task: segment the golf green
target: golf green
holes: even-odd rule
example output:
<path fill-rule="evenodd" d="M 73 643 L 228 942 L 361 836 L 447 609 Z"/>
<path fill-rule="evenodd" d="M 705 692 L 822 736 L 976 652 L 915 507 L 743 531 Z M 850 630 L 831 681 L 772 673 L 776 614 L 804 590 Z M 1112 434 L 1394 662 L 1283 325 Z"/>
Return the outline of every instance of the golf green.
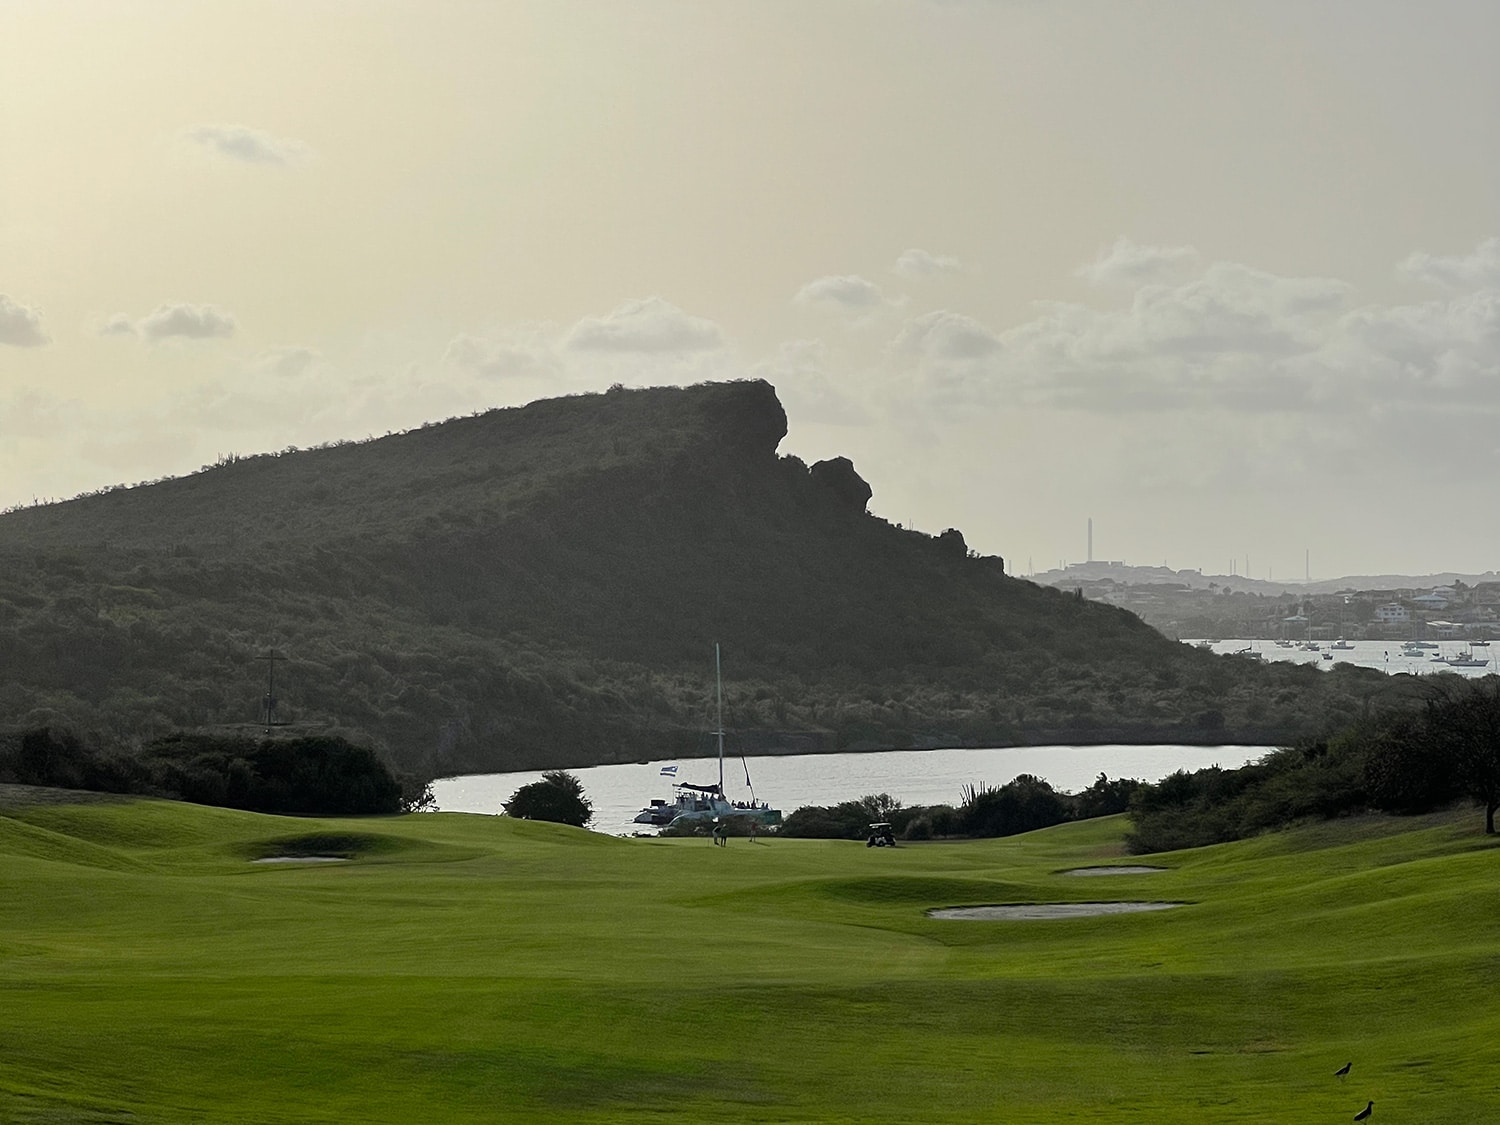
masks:
<path fill-rule="evenodd" d="M 1472 810 L 1421 819 L 1355 818 L 1211 848 L 1149 857 L 1162 871 L 1081 880 L 1066 871 L 1126 861 L 1119 817 L 1004 839 L 867 849 L 862 842 L 616 839 L 555 825 L 452 813 L 352 820 L 297 820 L 146 800 L 36 803 L 12 800 L 0 810 L 0 1122 L 178 1123 L 579 1121 L 948 1122 L 1307 1122 L 1348 1120 L 1373 1099 L 1378 1121 L 1500 1123 L 1500 878 L 1500 855 Z M 1035 921 L 946 921 L 926 915 L 939 906 L 1102 901 L 1182 902 L 1176 910 Z"/>

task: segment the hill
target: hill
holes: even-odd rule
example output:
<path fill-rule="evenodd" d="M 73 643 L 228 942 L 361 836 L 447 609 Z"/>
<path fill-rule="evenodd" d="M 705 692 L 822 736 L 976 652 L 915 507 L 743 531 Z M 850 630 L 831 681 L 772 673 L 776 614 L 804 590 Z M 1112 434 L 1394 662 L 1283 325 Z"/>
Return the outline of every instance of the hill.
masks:
<path fill-rule="evenodd" d="M 0 725 L 59 723 L 138 740 L 181 728 L 252 726 L 262 714 L 268 655 L 277 654 L 277 715 L 299 731 L 332 731 L 375 742 L 408 771 L 429 774 L 597 763 L 692 751 L 707 726 L 713 642 L 725 645 L 727 724 L 757 750 L 1141 740 L 1280 742 L 1331 728 L 1410 689 L 1373 673 L 1254 666 L 1177 646 L 1128 613 L 1007 576 L 1000 558 L 974 556 L 956 530 L 936 537 L 896 527 L 866 512 L 869 488 L 844 458 L 812 465 L 777 453 L 787 417 L 768 383 L 744 382 L 583 395 L 479 414 L 376 440 L 227 460 L 191 475 L 0 515 Z"/>
<path fill-rule="evenodd" d="M 1003 840 L 876 849 L 842 841 L 619 840 L 561 826 L 458 813 L 338 820 L 293 819 L 145 800 L 31 805 L 0 790 L 0 1004 L 5 1012 L 0 1119 L 8 1122 L 295 1123 L 729 1121 L 1235 1123 L 1346 1121 L 1373 1099 L 1379 1121 L 1494 1122 L 1500 1017 L 1487 1001 L 1500 951 L 1500 919 L 1489 909 L 1496 855 L 1474 818 L 1350 818 L 1231 844 L 1150 857 L 1157 870 L 1083 879 L 1066 871 L 1120 863 L 1121 818 L 1090 821 Z M 941 921 L 933 907 L 1098 901 L 1182 903 L 1161 912 L 1049 921 Z"/>

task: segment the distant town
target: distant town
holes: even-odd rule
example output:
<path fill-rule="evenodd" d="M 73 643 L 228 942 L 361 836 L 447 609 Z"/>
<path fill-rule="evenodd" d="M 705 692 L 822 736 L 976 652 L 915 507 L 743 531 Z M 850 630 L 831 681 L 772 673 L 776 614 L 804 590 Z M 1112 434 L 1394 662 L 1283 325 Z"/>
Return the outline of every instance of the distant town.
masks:
<path fill-rule="evenodd" d="M 1313 640 L 1490 640 L 1500 636 L 1500 576 L 1491 571 L 1481 575 L 1442 574 L 1419 577 L 1394 575 L 1351 577 L 1302 584 L 1276 583 L 1232 575 L 1204 575 L 1200 571 L 1126 565 L 1121 562 L 1092 561 L 1033 575 L 1033 582 L 1081 592 L 1083 598 L 1125 607 L 1169 637 Z"/>

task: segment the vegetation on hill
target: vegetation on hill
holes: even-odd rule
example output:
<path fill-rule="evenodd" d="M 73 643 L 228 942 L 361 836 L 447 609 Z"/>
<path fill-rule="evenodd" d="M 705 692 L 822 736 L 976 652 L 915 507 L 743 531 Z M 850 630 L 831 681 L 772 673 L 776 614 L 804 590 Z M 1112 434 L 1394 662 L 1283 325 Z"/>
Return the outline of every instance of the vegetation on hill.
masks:
<path fill-rule="evenodd" d="M 1500 807 L 1500 677 L 1488 676 L 1478 683 L 1449 676 L 1431 685 L 1425 707 L 1418 713 L 1387 713 L 1370 716 L 1333 736 L 1273 752 L 1256 763 L 1232 771 L 1213 767 L 1191 773 L 1179 771 L 1156 784 L 1141 786 L 1130 801 L 1134 827 L 1129 837 L 1132 848 L 1140 852 L 1178 849 L 1238 839 L 1307 819 L 1324 819 L 1372 810 L 1411 814 L 1440 808 L 1466 797 L 1484 808 L 1485 833 L 1495 834 L 1495 813 Z"/>
<path fill-rule="evenodd" d="M 278 655 L 276 716 L 290 734 L 333 734 L 376 747 L 402 771 L 426 775 L 593 764 L 691 752 L 707 722 L 713 641 L 724 644 L 727 725 L 753 751 L 1099 741 L 1281 742 L 1337 729 L 1376 704 L 1411 698 L 1402 682 L 1352 668 L 1260 667 L 1175 646 L 1131 614 L 1007 576 L 1000 558 L 974 556 L 955 529 L 936 537 L 894 526 L 864 510 L 869 488 L 842 458 L 812 466 L 775 452 L 787 420 L 769 384 L 746 382 L 583 395 L 486 413 L 362 443 L 232 458 L 192 475 L 0 515 L 0 727 L 68 726 L 137 747 L 176 730 L 248 731 L 265 718 L 267 656 Z"/>
<path fill-rule="evenodd" d="M 252 811 L 306 815 L 362 815 L 390 813 L 421 806 L 428 790 L 419 781 L 408 781 L 408 793 L 374 751 L 333 735 L 267 740 L 199 734 L 179 734 L 151 742 L 134 754 L 87 743 L 70 731 L 42 728 L 0 738 L 0 782 L 121 794 L 139 794 Z"/>

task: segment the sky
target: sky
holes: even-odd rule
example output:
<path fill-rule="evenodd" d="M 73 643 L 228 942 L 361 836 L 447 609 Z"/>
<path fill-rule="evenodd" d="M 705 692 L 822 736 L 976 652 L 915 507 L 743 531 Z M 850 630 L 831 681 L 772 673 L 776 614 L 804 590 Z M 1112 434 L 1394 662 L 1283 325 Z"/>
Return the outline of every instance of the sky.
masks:
<path fill-rule="evenodd" d="M 1021 575 L 1086 558 L 1091 517 L 1095 558 L 1276 579 L 1500 568 L 1500 66 L 1500 5 L 1490 0 L 368 0 L 0 1 L 0 508 L 196 471 L 221 457 L 378 435 L 477 411 L 590 390 L 753 377 L 773 382 L 790 419 L 782 450 L 811 461 L 847 455 L 873 489 L 872 512 L 934 534 L 950 527 Z"/>

